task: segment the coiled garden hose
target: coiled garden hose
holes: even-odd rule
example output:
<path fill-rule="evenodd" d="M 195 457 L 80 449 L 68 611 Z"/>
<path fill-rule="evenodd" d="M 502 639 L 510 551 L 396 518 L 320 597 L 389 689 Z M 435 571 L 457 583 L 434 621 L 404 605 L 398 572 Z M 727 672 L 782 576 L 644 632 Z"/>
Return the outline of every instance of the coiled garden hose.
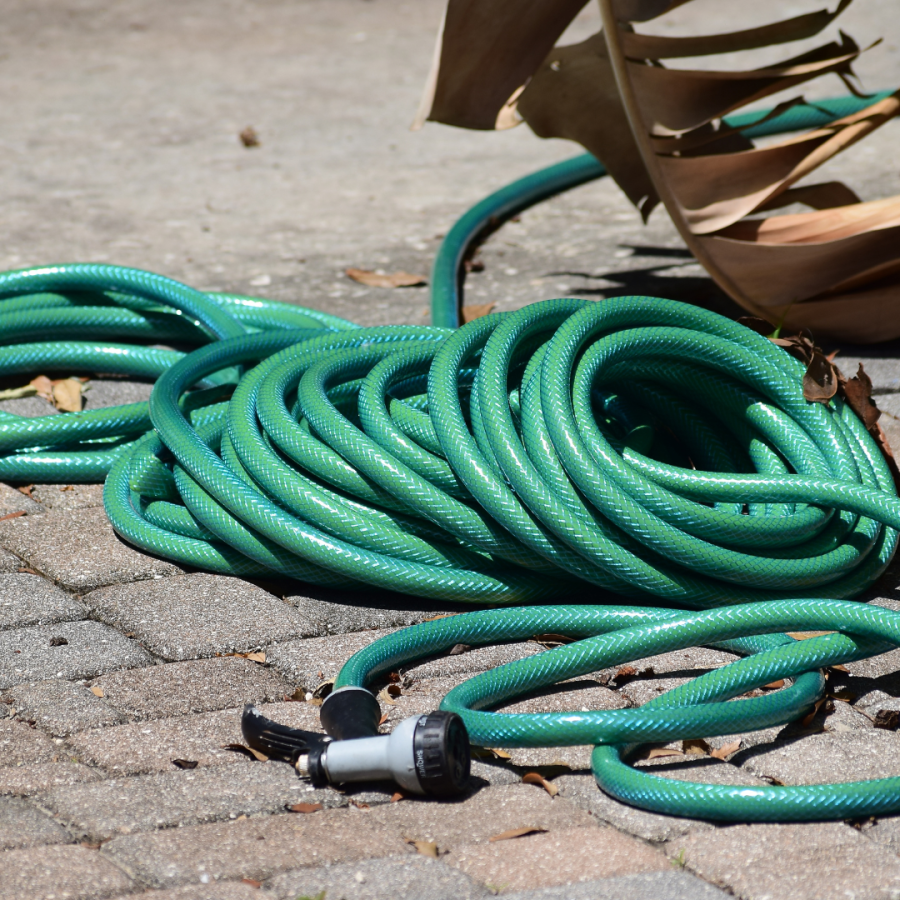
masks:
<path fill-rule="evenodd" d="M 598 303 L 562 298 L 479 319 L 454 332 L 460 283 L 465 250 L 488 227 L 541 198 L 603 174 L 596 160 L 581 158 L 530 177 L 483 201 L 448 234 L 434 267 L 433 326 L 357 327 L 333 316 L 273 301 L 197 291 L 160 276 L 106 265 L 65 265 L 0 274 L 0 373 L 96 371 L 156 380 L 149 402 L 36 419 L 0 414 L 0 479 L 92 482 L 107 475 L 103 502 L 115 530 L 128 542 L 185 565 L 249 578 L 278 576 L 323 585 L 372 585 L 432 599 L 510 608 L 456 615 L 392 634 L 356 655 L 341 672 L 336 686 L 362 686 L 400 665 L 455 645 L 517 640 L 552 631 L 577 642 L 478 676 L 448 694 L 441 707 L 462 716 L 475 743 L 487 746 L 594 744 L 593 769 L 603 790 L 643 808 L 705 818 L 761 820 L 844 818 L 900 810 L 900 778 L 840 786 L 733 788 L 672 782 L 635 771 L 622 762 L 637 743 L 726 734 L 785 723 L 809 711 L 823 693 L 821 668 L 900 646 L 900 614 L 847 602 L 875 582 L 893 557 L 900 531 L 900 505 L 885 460 L 859 420 L 839 397 L 824 405 L 803 399 L 801 364 L 765 338 L 712 312 L 662 299 L 623 296 Z M 632 710 L 522 716 L 487 711 L 525 692 L 635 658 L 697 644 L 723 647 L 746 657 Z M 820 124 L 864 105 L 853 99 L 797 108 L 756 128 L 770 133 Z M 761 697 L 725 702 L 778 678 L 794 679 L 790 687 Z M 594 605 L 612 594 L 664 607 Z M 830 635 L 795 642 L 787 630 L 835 631 Z M 188 351 L 153 348 L 157 341 Z"/>

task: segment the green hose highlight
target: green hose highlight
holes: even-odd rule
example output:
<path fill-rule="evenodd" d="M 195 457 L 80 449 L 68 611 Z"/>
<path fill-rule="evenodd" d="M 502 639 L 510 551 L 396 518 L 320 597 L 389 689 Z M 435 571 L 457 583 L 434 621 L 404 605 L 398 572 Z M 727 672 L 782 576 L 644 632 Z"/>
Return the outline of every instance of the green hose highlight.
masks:
<path fill-rule="evenodd" d="M 395 667 L 460 644 L 518 640 L 551 630 L 576 642 L 479 676 L 449 693 L 442 706 L 463 715 L 474 743 L 492 746 L 594 744 L 593 769 L 601 788 L 629 803 L 666 813 L 737 820 L 844 818 L 900 810 L 900 780 L 795 788 L 730 788 L 667 781 L 632 769 L 624 762 L 638 744 L 770 727 L 803 716 L 823 693 L 821 667 L 870 656 L 900 644 L 899 615 L 849 602 L 879 578 L 895 552 L 900 530 L 900 505 L 885 461 L 860 422 L 840 399 L 813 405 L 802 398 L 802 366 L 768 340 L 720 316 L 659 298 L 555 299 L 458 328 L 461 260 L 485 229 L 547 196 L 605 174 L 595 159 L 585 155 L 514 183 L 470 210 L 448 235 L 434 264 L 433 326 L 358 327 L 337 317 L 273 301 L 201 292 L 151 273 L 111 266 L 71 264 L 0 274 L 0 374 L 107 372 L 155 381 L 150 402 L 36 419 L 0 414 L 0 478 L 16 481 L 95 481 L 106 475 L 104 505 L 117 534 L 145 550 L 200 569 L 252 578 L 282 578 L 335 587 L 371 585 L 441 601 L 494 607 L 409 628 L 371 645 L 347 663 L 337 685 L 365 685 Z M 516 717 L 490 711 L 524 693 L 641 656 L 699 644 L 728 648 L 745 657 L 635 710 Z M 797 107 L 759 125 L 760 113 L 731 120 L 752 135 L 810 127 L 865 105 L 851 99 Z M 787 688 L 760 698 L 728 701 L 779 677 L 793 680 Z M 781 632 L 811 629 L 836 633 L 798 643 Z"/>

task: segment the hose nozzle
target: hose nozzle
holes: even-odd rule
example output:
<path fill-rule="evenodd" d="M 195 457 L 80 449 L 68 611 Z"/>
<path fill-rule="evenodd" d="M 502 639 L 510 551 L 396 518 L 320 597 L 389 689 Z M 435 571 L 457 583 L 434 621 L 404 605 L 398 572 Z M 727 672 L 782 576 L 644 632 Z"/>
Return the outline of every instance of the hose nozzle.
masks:
<path fill-rule="evenodd" d="M 470 753 L 468 735 L 462 719 L 454 713 L 440 711 L 405 718 L 388 736 L 376 733 L 380 715 L 358 715 L 378 708 L 377 700 L 363 688 L 343 688 L 329 695 L 322 707 L 321 720 L 332 736 L 287 727 L 265 718 L 251 703 L 246 706 L 242 716 L 242 732 L 249 746 L 270 757 L 287 761 L 315 785 L 384 780 L 391 780 L 412 793 L 441 797 L 451 797 L 463 792 L 470 773 Z"/>

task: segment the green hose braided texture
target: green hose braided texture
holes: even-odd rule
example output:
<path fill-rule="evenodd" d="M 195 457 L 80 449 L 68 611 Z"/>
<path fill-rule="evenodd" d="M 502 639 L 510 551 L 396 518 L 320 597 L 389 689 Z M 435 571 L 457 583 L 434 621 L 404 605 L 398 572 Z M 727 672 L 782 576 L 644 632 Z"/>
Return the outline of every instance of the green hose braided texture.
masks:
<path fill-rule="evenodd" d="M 632 804 L 668 813 L 736 820 L 822 819 L 900 811 L 900 780 L 798 788 L 731 788 L 666 781 L 631 769 L 623 761 L 637 743 L 723 734 L 788 722 L 809 710 L 823 691 L 820 668 L 900 646 L 900 616 L 847 602 L 873 583 L 890 563 L 900 532 L 900 506 L 884 459 L 858 419 L 838 397 L 825 406 L 804 400 L 801 365 L 768 340 L 720 316 L 672 301 L 630 296 L 596 303 L 564 298 L 477 320 L 460 329 L 405 326 L 361 328 L 336 317 L 272 301 L 201 292 L 151 273 L 102 265 L 64 265 L 0 274 L 0 374 L 102 372 L 155 380 L 150 402 L 35 419 L 0 413 L 0 479 L 105 482 L 105 508 L 118 535 L 148 551 L 200 569 L 247 577 L 280 577 L 325 585 L 373 585 L 438 600 L 491 605 L 608 600 L 607 591 L 667 608 L 582 605 L 495 609 L 427 623 L 378 641 L 348 662 L 337 685 L 364 684 L 399 665 L 455 645 L 521 639 L 552 630 L 577 642 L 486 673 L 451 691 L 442 705 L 463 715 L 474 742 L 495 747 L 594 743 L 593 769 L 602 789 Z M 633 710 L 527 716 L 489 712 L 518 695 L 607 666 L 697 643 L 727 648 L 746 657 Z M 605 173 L 594 158 L 581 157 L 512 184 L 472 209 L 449 234 L 434 265 L 433 321 L 456 326 L 462 258 L 484 228 L 539 200 Z M 754 128 L 751 119 L 732 123 L 759 134 L 816 125 L 863 105 L 854 99 L 799 108 Z M 759 698 L 725 702 L 776 678 L 794 679 L 788 688 Z M 808 628 L 839 632 L 799 643 L 780 632 Z M 190 352 L 152 348 L 170 342 Z"/>

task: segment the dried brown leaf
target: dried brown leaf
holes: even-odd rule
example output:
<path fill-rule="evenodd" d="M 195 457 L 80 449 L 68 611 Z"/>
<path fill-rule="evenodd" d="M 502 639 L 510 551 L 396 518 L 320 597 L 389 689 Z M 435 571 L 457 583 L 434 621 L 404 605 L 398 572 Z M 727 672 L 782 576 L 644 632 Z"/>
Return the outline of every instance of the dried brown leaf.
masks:
<path fill-rule="evenodd" d="M 349 804 L 354 807 L 361 810 L 370 810 L 370 805 L 364 802 L 350 799 Z"/>
<path fill-rule="evenodd" d="M 524 784 L 533 784 L 541 787 L 552 797 L 557 795 L 559 791 L 557 787 L 537 772 L 529 772 L 521 778 Z"/>
<path fill-rule="evenodd" d="M 102 687 L 96 685 L 90 688 L 90 689 L 93 694 L 99 698 L 104 698 L 104 691 Z"/>
<path fill-rule="evenodd" d="M 502 749 L 494 748 L 486 748 L 489 752 L 493 754 L 498 758 L 505 760 L 509 760 L 512 758 L 510 753 Z"/>
<path fill-rule="evenodd" d="M 697 738 L 698 739 L 687 739 L 682 742 L 683 752 L 687 755 L 708 755 L 710 752 L 710 746 L 705 740 Z"/>
<path fill-rule="evenodd" d="M 461 318 L 463 325 L 487 315 L 491 312 L 497 303 L 492 302 L 490 303 L 463 306 L 461 310 Z"/>
<path fill-rule="evenodd" d="M 19 399 L 30 396 L 33 396 L 38 393 L 37 389 L 30 384 L 19 388 L 13 388 L 0 391 L 0 401 Z"/>
<path fill-rule="evenodd" d="M 438 858 L 438 845 L 433 841 L 414 840 L 409 842 L 412 844 L 418 853 L 424 856 L 436 859 Z"/>
<path fill-rule="evenodd" d="M 379 726 L 384 724 L 388 721 L 389 717 L 389 713 L 384 713 L 381 717 L 379 721 Z"/>
<path fill-rule="evenodd" d="M 762 690 L 774 690 L 782 688 L 786 685 L 784 679 L 779 679 L 762 686 Z"/>
<path fill-rule="evenodd" d="M 227 656 L 245 659 L 259 663 L 265 663 L 266 659 L 266 655 L 265 652 L 236 652 L 234 653 L 224 654 Z"/>
<path fill-rule="evenodd" d="M 495 842 L 512 839 L 531 834 L 546 833 L 548 829 L 541 827 L 531 826 L 508 830 L 489 838 L 489 842 Z"/>
<path fill-rule="evenodd" d="M 178 758 L 172 760 L 172 762 L 177 768 L 185 770 L 191 770 L 197 768 L 198 764 L 198 761 Z"/>
<path fill-rule="evenodd" d="M 842 387 L 843 394 L 848 403 L 867 429 L 872 429 L 880 417 L 881 412 L 871 397 L 872 391 L 872 383 L 861 362 L 858 367 L 857 375 L 850 379 L 843 382 Z"/>
<path fill-rule="evenodd" d="M 1 516 L 0 517 L 0 522 L 12 519 L 26 515 L 25 511 L 17 511 Z"/>
<path fill-rule="evenodd" d="M 711 751 L 709 756 L 721 760 L 725 760 L 730 755 L 738 751 L 741 745 L 741 741 L 739 740 L 724 745 Z"/>
<path fill-rule="evenodd" d="M 322 810 L 324 806 L 320 803 L 305 803 L 301 802 L 289 806 L 288 810 L 295 813 L 304 814 L 310 814 Z"/>
<path fill-rule="evenodd" d="M 403 271 L 397 271 L 389 274 L 350 267 L 345 270 L 345 274 L 351 279 L 368 286 L 387 288 L 410 287 L 427 285 L 427 280 L 424 276 Z"/>
<path fill-rule="evenodd" d="M 222 746 L 222 749 L 243 754 L 249 758 L 259 761 L 268 761 L 268 756 L 252 748 L 238 743 L 231 743 Z"/>
<path fill-rule="evenodd" d="M 245 148 L 250 148 L 260 146 L 260 142 L 258 134 L 252 126 L 247 126 L 238 135 L 239 139 Z"/>
<path fill-rule="evenodd" d="M 262 887 L 262 882 L 256 880 L 251 878 L 242 878 L 240 883 L 246 884 L 254 888 L 258 889 Z"/>
<path fill-rule="evenodd" d="M 83 385 L 79 380 L 74 378 L 68 378 L 53 382 L 52 387 L 52 394 L 53 402 L 57 409 L 64 412 L 78 412 L 82 411 L 83 401 L 82 395 Z"/>
<path fill-rule="evenodd" d="M 634 666 L 626 665 L 617 669 L 613 677 L 616 682 L 621 685 L 637 676 L 638 672 Z"/>
<path fill-rule="evenodd" d="M 403 800 L 408 799 L 408 795 L 402 791 L 397 791 L 391 796 L 390 801 L 392 803 L 399 802 Z"/>
<path fill-rule="evenodd" d="M 825 698 L 820 698 L 815 704 L 813 708 L 801 721 L 802 727 L 807 728 L 811 725 L 817 714 L 825 703 Z"/>
<path fill-rule="evenodd" d="M 900 725 L 900 711 L 896 710 L 881 709 L 876 714 L 873 721 L 874 727 L 882 729 L 896 731 Z"/>
<path fill-rule="evenodd" d="M 803 378 L 803 389 L 804 397 L 807 401 L 814 402 L 828 403 L 835 395 L 838 389 L 838 373 L 834 364 L 817 348 L 813 353 Z"/>
<path fill-rule="evenodd" d="M 452 647 L 448 653 L 450 656 L 463 654 L 471 650 L 472 646 L 467 644 L 461 643 L 457 643 Z"/>
<path fill-rule="evenodd" d="M 856 694 L 847 690 L 841 690 L 828 694 L 829 699 L 837 700 L 841 702 L 850 703 L 854 702 L 857 698 Z"/>
<path fill-rule="evenodd" d="M 53 385 L 51 380 L 45 375 L 38 375 L 30 382 L 29 386 L 34 388 L 35 392 L 49 403 L 53 403 Z"/>
<path fill-rule="evenodd" d="M 18 491 L 27 497 L 31 498 L 34 486 L 34 483 L 29 485 L 19 486 L 17 489 Z"/>
<path fill-rule="evenodd" d="M 658 758 L 684 755 L 682 751 L 669 748 L 653 748 L 642 758 L 650 760 Z"/>
<path fill-rule="evenodd" d="M 810 631 L 808 632 L 787 632 L 788 636 L 799 641 L 836 633 L 831 631 Z"/>

